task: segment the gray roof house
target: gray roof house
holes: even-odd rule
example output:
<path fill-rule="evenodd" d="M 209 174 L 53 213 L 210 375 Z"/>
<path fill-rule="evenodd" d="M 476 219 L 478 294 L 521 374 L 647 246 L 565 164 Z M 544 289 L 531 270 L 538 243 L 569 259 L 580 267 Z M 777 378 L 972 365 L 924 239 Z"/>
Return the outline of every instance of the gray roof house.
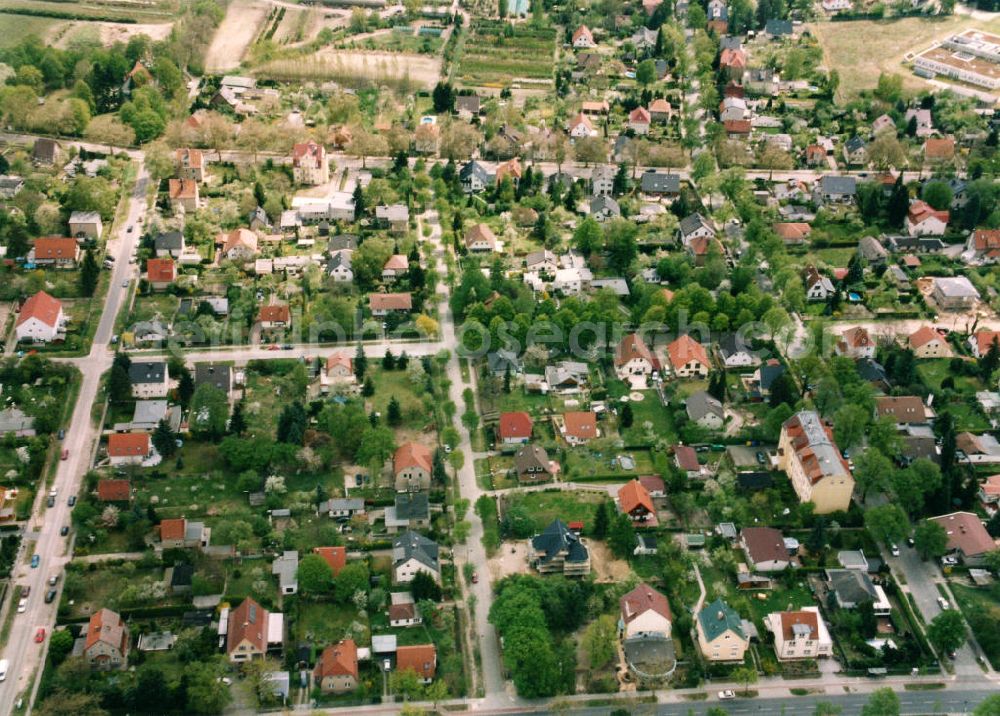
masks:
<path fill-rule="evenodd" d="M 406 529 L 428 525 L 430 520 L 429 498 L 427 492 L 418 492 L 414 493 L 401 493 L 396 495 L 394 504 L 385 508 L 385 524 L 388 531 L 394 533 L 401 528 Z"/>
<path fill-rule="evenodd" d="M 132 422 L 127 429 L 134 431 L 154 431 L 161 419 L 166 419 L 172 430 L 176 431 L 180 428 L 181 414 L 179 406 L 169 407 L 166 399 L 152 399 L 150 400 L 136 400 Z"/>
<path fill-rule="evenodd" d="M 499 349 L 487 354 L 487 364 L 489 372 L 493 375 L 498 376 L 503 376 L 509 370 L 513 376 L 521 372 L 522 368 L 519 357 L 512 351 L 504 349 Z"/>
<path fill-rule="evenodd" d="M 813 199 L 816 204 L 835 203 L 847 203 L 853 201 L 856 195 L 856 178 L 852 176 L 843 176 L 823 175 L 815 185 L 813 191 Z"/>
<path fill-rule="evenodd" d="M 591 201 L 589 209 L 591 216 L 600 221 L 621 216 L 621 210 L 616 200 L 609 196 L 604 195 L 595 196 Z"/>
<path fill-rule="evenodd" d="M 0 435 L 5 435 L 9 433 L 13 433 L 19 437 L 29 437 L 34 436 L 36 432 L 34 428 L 35 420 L 16 407 L 11 407 L 0 411 Z"/>
<path fill-rule="evenodd" d="M 651 194 L 671 196 L 677 196 L 680 192 L 680 176 L 676 174 L 661 172 L 654 169 L 648 169 L 642 174 L 640 187 L 642 192 L 646 194 Z"/>
<path fill-rule="evenodd" d="M 704 427 L 716 429 L 723 425 L 725 418 L 725 413 L 722 403 L 705 391 L 698 391 L 689 396 L 685 404 L 689 419 Z"/>
<path fill-rule="evenodd" d="M 179 231 L 169 231 L 157 235 L 154 239 L 154 248 L 157 256 L 171 256 L 175 258 L 179 257 L 184 250 L 185 244 L 183 233 Z"/>
<path fill-rule="evenodd" d="M 232 371 L 232 366 L 220 363 L 199 363 L 195 365 L 194 383 L 196 388 L 204 384 L 209 384 L 224 392 L 228 396 L 232 389 L 233 382 Z"/>
<path fill-rule="evenodd" d="M 299 560 L 299 555 L 297 551 L 286 551 L 272 563 L 272 574 L 277 575 L 279 580 L 279 586 L 281 594 L 288 595 L 297 593 L 298 586 L 297 579 L 297 572 Z"/>
<path fill-rule="evenodd" d="M 682 242 L 686 244 L 691 240 L 699 236 L 703 236 L 710 237 L 715 235 L 715 230 L 712 224 L 703 216 L 699 213 L 695 213 L 685 217 L 680 221 L 679 226 Z"/>
<path fill-rule="evenodd" d="M 459 171 L 459 178 L 465 192 L 468 193 L 476 193 L 493 184 L 495 180 L 494 174 L 489 171 L 484 165 L 477 161 L 473 160 L 465 164 Z"/>
<path fill-rule="evenodd" d="M 326 514 L 332 518 L 349 518 L 355 515 L 365 513 L 365 503 L 363 498 L 333 498 L 319 503 L 318 510 L 318 514 Z"/>
<path fill-rule="evenodd" d="M 541 533 L 531 538 L 529 545 L 529 562 L 541 573 L 561 573 L 567 575 L 584 575 L 590 572 L 589 550 L 582 542 L 580 537 L 568 529 L 565 523 L 558 519 L 553 522 Z"/>
<path fill-rule="evenodd" d="M 440 575 L 439 546 L 435 542 L 422 535 L 411 530 L 407 531 L 393 539 L 393 562 L 395 581 L 400 582 L 411 582 L 415 571 L 421 570 L 430 572 L 438 580 Z"/>
<path fill-rule="evenodd" d="M 879 266 L 885 263 L 889 256 L 889 252 L 885 248 L 879 240 L 871 236 L 865 236 L 860 240 L 858 249 L 863 258 L 870 264 Z"/>

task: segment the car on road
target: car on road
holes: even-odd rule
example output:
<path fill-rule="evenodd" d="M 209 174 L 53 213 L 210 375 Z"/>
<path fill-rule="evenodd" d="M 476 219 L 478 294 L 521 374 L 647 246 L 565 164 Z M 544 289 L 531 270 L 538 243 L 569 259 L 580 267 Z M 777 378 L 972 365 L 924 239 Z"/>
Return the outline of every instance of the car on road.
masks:
<path fill-rule="evenodd" d="M 19 602 L 17 609 L 17 613 L 23 613 L 26 611 L 27 603 L 27 597 L 22 597 Z"/>
<path fill-rule="evenodd" d="M 56 574 L 49 577 L 48 584 L 51 586 L 55 586 L 59 578 L 59 574 Z"/>
<path fill-rule="evenodd" d="M 471 579 L 474 584 L 479 582 L 478 574 L 477 572 L 473 572 Z"/>
<path fill-rule="evenodd" d="M 47 593 L 44 599 L 45 603 L 52 603 L 55 599 L 57 592 L 55 589 L 50 589 Z"/>
<path fill-rule="evenodd" d="M 735 692 L 729 689 L 718 692 L 718 698 L 721 700 L 728 700 L 736 698 Z"/>
<path fill-rule="evenodd" d="M 61 454 L 61 460 L 65 461 L 66 460 L 67 460 L 69 455 L 69 451 L 68 449 L 64 449 Z"/>
<path fill-rule="evenodd" d="M 292 350 L 294 349 L 294 345 L 290 344 L 284 344 L 282 347 L 283 350 Z"/>
<path fill-rule="evenodd" d="M 28 597 L 30 594 L 31 590 L 31 586 L 29 585 L 24 585 L 21 589 L 21 596 L 24 597 Z"/>
<path fill-rule="evenodd" d="M 900 556 L 900 551 L 898 546 L 894 543 L 890 544 L 890 551 L 892 555 L 892 556 L 896 557 Z"/>
<path fill-rule="evenodd" d="M 47 499 L 47 505 L 49 508 L 54 507 L 55 503 L 55 499 L 54 497 L 50 495 Z"/>
<path fill-rule="evenodd" d="M 60 531 L 60 535 L 64 537 L 68 535 L 69 531 L 69 526 L 64 525 L 61 529 Z"/>
<path fill-rule="evenodd" d="M 32 556 L 31 565 L 32 568 L 36 568 L 39 566 L 40 562 L 40 555 L 36 554 Z"/>
<path fill-rule="evenodd" d="M 5 680 L 9 666 L 9 661 L 6 659 L 2 659 L 0 662 L 0 681 Z"/>
<path fill-rule="evenodd" d="M 906 541 L 908 546 L 912 548 L 913 547 L 915 546 L 915 541 L 912 537 L 908 537 Z"/>
<path fill-rule="evenodd" d="M 127 233 L 132 233 L 134 229 L 134 225 L 129 225 L 127 228 Z"/>
<path fill-rule="evenodd" d="M 60 441 L 64 440 L 65 436 L 65 431 L 64 429 L 60 429 L 57 434 L 57 436 Z"/>
<path fill-rule="evenodd" d="M 756 458 L 757 462 L 761 465 L 766 465 L 766 454 L 762 451 L 756 451 Z"/>
<path fill-rule="evenodd" d="M 124 288 L 128 288 L 130 282 L 128 281 L 130 280 L 124 280 L 122 283 L 122 287 Z"/>
<path fill-rule="evenodd" d="M 70 507 L 74 507 L 77 501 L 77 499 L 76 495 L 71 495 L 68 500 L 68 506 Z"/>
<path fill-rule="evenodd" d="M 947 599 L 943 597 L 939 596 L 937 600 L 939 605 L 942 610 L 946 610 L 950 609 L 950 605 Z"/>
<path fill-rule="evenodd" d="M 34 639 L 35 643 L 41 643 L 45 640 L 46 632 L 45 627 L 38 627 L 37 631 L 36 631 Z"/>

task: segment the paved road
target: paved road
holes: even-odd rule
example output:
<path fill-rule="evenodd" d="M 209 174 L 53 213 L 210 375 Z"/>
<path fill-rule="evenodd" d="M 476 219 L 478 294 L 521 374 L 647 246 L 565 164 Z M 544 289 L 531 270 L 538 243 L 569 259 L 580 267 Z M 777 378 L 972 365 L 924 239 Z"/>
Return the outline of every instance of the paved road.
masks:
<path fill-rule="evenodd" d="M 59 536 L 60 527 L 71 523 L 67 498 L 79 491 L 83 476 L 89 467 L 98 432 L 91 420 L 91 409 L 96 399 L 102 373 L 110 367 L 111 357 L 108 347 L 117 313 L 127 293 L 122 283 L 135 278 L 136 266 L 127 262 L 139 232 L 126 233 L 127 226 L 137 224 L 145 212 L 145 192 L 149 177 L 142 165 L 125 213 L 126 219 L 118 229 L 118 236 L 108 241 L 108 251 L 117 258 L 100 320 L 90 354 L 77 362 L 82 374 L 82 385 L 63 444 L 70 458 L 59 463 L 53 486 L 57 493 L 54 508 L 46 508 L 46 490 L 39 490 L 32 516 L 26 531 L 37 531 L 37 540 L 30 551 L 40 557 L 39 567 L 33 570 L 22 560 L 14 570 L 13 583 L 31 587 L 26 613 L 16 616 L 2 656 L 11 662 L 6 685 L 0 691 L 0 714 L 11 714 L 15 700 L 34 684 L 37 690 L 37 680 L 32 682 L 47 650 L 48 639 L 41 645 L 34 643 L 35 632 L 40 625 L 50 631 L 55 621 L 58 598 L 48 605 L 44 601 L 48 577 L 61 574 L 70 557 L 67 553 L 68 538 Z"/>

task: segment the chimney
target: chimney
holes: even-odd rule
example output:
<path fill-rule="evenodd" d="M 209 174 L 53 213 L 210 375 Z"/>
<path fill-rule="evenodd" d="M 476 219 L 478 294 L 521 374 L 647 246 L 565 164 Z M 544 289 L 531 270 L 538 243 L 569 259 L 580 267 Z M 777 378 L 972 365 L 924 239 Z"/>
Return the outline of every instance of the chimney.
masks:
<path fill-rule="evenodd" d="M 723 611 L 720 610 L 717 614 L 717 619 L 720 621 L 724 620 L 725 616 Z"/>

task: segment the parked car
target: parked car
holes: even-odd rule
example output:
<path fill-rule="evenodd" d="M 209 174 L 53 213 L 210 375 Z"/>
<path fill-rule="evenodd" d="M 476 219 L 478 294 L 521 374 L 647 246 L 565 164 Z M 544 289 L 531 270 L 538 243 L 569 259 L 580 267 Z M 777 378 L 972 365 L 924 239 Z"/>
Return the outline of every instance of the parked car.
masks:
<path fill-rule="evenodd" d="M 49 577 L 48 584 L 51 586 L 55 586 L 59 578 L 59 574 L 55 574 Z"/>
<path fill-rule="evenodd" d="M 939 605 L 942 610 L 946 610 L 950 609 L 950 605 L 948 601 L 943 597 L 939 596 L 937 601 Z"/>
<path fill-rule="evenodd" d="M 896 557 L 900 556 L 900 551 L 898 546 L 894 543 L 890 544 L 890 551 L 892 555 L 892 556 Z"/>
<path fill-rule="evenodd" d="M 46 632 L 45 627 L 39 627 L 36 632 L 34 639 L 35 643 L 41 643 L 45 640 Z"/>
<path fill-rule="evenodd" d="M 60 535 L 64 537 L 68 535 L 69 531 L 69 526 L 65 525 L 61 528 L 60 533 Z"/>
<path fill-rule="evenodd" d="M 720 700 L 728 700 L 737 698 L 733 690 L 724 690 L 717 693 Z"/>
<path fill-rule="evenodd" d="M 55 497 L 50 495 L 47 499 L 47 506 L 50 508 L 54 507 L 55 503 Z"/>
<path fill-rule="evenodd" d="M 65 437 L 65 430 L 61 428 L 58 432 L 57 436 L 60 441 L 62 441 Z"/>
<path fill-rule="evenodd" d="M 941 560 L 942 564 L 946 566 L 954 566 L 958 565 L 958 559 L 953 556 L 944 556 Z"/>
<path fill-rule="evenodd" d="M 73 507 L 74 507 L 77 501 L 77 496 L 73 495 L 69 497 L 68 502 L 68 506 L 72 508 Z"/>
<path fill-rule="evenodd" d="M 55 600 L 57 593 L 56 589 L 50 589 L 47 593 L 44 600 L 46 604 L 51 603 Z"/>
<path fill-rule="evenodd" d="M 67 460 L 69 455 L 69 451 L 68 449 L 64 449 L 61 454 L 61 460 L 65 461 L 66 460 Z"/>
<path fill-rule="evenodd" d="M 27 601 L 27 597 L 22 597 L 19 601 L 17 609 L 17 613 L 23 613 L 26 611 Z"/>

